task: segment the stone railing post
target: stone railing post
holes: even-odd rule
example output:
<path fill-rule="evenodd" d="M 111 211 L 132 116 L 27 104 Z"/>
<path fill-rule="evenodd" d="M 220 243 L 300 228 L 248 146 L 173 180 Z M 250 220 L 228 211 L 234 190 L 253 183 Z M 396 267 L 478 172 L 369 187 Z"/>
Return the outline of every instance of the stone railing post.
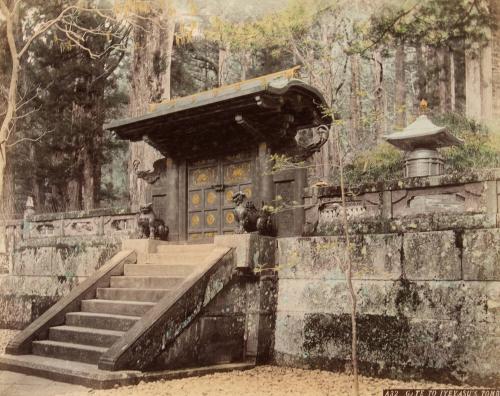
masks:
<path fill-rule="evenodd" d="M 25 208 L 23 216 L 23 239 L 27 239 L 29 237 L 30 227 L 30 217 L 35 214 L 33 197 L 32 196 L 28 196 L 26 201 Z"/>

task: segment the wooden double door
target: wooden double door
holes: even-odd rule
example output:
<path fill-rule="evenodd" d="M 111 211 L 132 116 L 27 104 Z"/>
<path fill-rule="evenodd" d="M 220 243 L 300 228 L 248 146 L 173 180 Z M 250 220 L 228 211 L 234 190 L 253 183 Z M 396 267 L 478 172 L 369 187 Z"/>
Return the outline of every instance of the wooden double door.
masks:
<path fill-rule="evenodd" d="M 218 234 L 224 234 L 233 233 L 236 225 L 233 211 L 234 205 L 232 200 L 233 194 L 239 191 L 243 191 L 248 199 L 252 199 L 254 192 L 253 183 L 255 171 L 253 159 L 246 155 L 240 154 L 216 159 L 197 161 L 188 163 L 187 223 L 188 239 L 192 241 L 209 239 Z"/>

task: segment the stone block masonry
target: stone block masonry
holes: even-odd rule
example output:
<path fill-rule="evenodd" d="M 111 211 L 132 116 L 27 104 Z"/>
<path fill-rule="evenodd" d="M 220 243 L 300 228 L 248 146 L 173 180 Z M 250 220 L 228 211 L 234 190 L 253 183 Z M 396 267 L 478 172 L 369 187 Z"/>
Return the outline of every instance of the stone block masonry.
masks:
<path fill-rule="evenodd" d="M 122 240 L 133 234 L 135 225 L 135 215 L 120 209 L 98 209 L 100 210 L 35 215 L 23 221 L 12 221 L 0 224 L 0 327 L 7 328 L 21 329 L 38 317 L 63 296 L 69 293 L 72 288 L 91 275 L 120 249 Z"/>
<path fill-rule="evenodd" d="M 456 383 L 475 383 L 496 386 L 500 385 L 500 372 L 497 359 L 500 354 L 499 326 L 500 320 L 500 261 L 498 228 L 469 230 L 353 235 L 352 249 L 354 285 L 358 300 L 358 349 L 360 369 L 364 374 L 402 378 L 416 377 Z M 303 367 L 342 370 L 350 365 L 350 301 L 341 262 L 346 247 L 342 236 L 279 239 L 279 276 L 274 358 L 277 364 Z"/>

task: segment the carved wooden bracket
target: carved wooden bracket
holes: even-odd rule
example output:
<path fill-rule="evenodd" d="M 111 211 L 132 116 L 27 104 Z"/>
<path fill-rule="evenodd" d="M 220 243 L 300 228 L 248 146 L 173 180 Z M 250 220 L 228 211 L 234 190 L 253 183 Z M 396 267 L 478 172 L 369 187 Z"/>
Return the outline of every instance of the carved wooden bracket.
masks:
<path fill-rule="evenodd" d="M 298 162 L 303 161 L 312 155 L 320 150 L 322 146 L 326 143 L 329 137 L 329 127 L 325 125 L 321 125 L 315 129 L 318 132 L 319 138 L 318 140 L 307 145 L 302 145 L 297 142 L 297 147 L 295 152 L 292 157 L 294 162 Z"/>
<path fill-rule="evenodd" d="M 165 169 L 165 159 L 163 158 L 158 160 L 153 163 L 153 170 L 139 170 L 139 165 L 140 167 L 141 162 L 137 159 L 133 161 L 133 165 L 134 171 L 138 178 L 145 180 L 149 184 L 153 184 L 159 179 L 161 174 Z"/>

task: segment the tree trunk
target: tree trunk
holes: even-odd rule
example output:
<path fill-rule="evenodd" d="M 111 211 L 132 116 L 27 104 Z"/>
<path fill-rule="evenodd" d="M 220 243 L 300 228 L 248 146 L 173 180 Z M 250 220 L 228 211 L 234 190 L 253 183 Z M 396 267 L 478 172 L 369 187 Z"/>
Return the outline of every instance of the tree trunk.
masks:
<path fill-rule="evenodd" d="M 405 61 L 405 48 L 404 43 L 399 43 L 396 48 L 395 59 L 395 114 L 396 112 L 395 127 L 402 130 L 406 125 L 406 84 Z"/>
<path fill-rule="evenodd" d="M 129 107 L 129 116 L 135 116 L 147 113 L 150 103 L 157 102 L 163 97 L 170 99 L 170 75 L 175 22 L 167 23 L 167 37 L 168 43 L 165 48 L 162 38 L 163 33 L 161 15 L 157 13 L 142 21 L 142 25 L 135 28 L 133 34 L 134 47 L 133 51 L 131 89 Z M 140 161 L 142 169 L 150 167 L 154 161 L 164 156 L 145 142 L 131 142 L 129 146 L 129 161 L 128 165 L 130 202 L 132 211 L 137 211 L 141 205 L 146 203 L 148 192 L 148 186 L 145 181 L 137 178 L 132 165 L 136 160 Z M 165 62 L 166 67 L 163 69 L 158 66 Z"/>
<path fill-rule="evenodd" d="M 161 76 L 163 82 L 162 87 L 162 96 L 164 100 L 170 100 L 171 96 L 171 69 L 172 63 L 173 47 L 175 35 L 175 15 L 172 13 L 166 13 L 167 17 L 166 26 L 166 43 L 164 44 L 165 50 L 165 72 L 163 76 Z"/>
<path fill-rule="evenodd" d="M 354 395 L 359 396 L 358 362 L 357 355 L 357 298 L 352 281 L 352 273 L 353 269 L 351 251 L 351 245 L 349 231 L 349 222 L 347 214 L 346 193 L 344 174 L 344 169 L 343 154 L 341 146 L 340 136 L 337 129 L 335 132 L 335 140 L 337 148 L 337 152 L 339 169 L 340 186 L 342 207 L 341 218 L 345 243 L 345 248 L 344 259 L 342 265 L 345 271 L 346 281 L 349 292 L 351 303 L 351 353 L 354 382 Z"/>
<path fill-rule="evenodd" d="M 219 44 L 218 57 L 218 86 L 221 87 L 227 83 L 228 73 L 228 60 L 230 52 L 229 45 L 223 47 Z"/>
<path fill-rule="evenodd" d="M 74 177 L 69 180 L 67 184 L 65 193 L 66 197 L 65 201 L 66 203 L 66 210 L 70 211 L 74 211 L 81 210 L 82 208 L 81 184 L 79 180 L 75 177 Z"/>
<path fill-rule="evenodd" d="M 93 209 L 94 207 L 96 183 L 95 176 L 95 171 L 91 149 L 88 147 L 84 149 L 83 156 L 83 181 L 84 179 L 82 195 L 83 203 L 83 209 L 86 210 Z"/>
<path fill-rule="evenodd" d="M 439 109 L 441 114 L 448 112 L 450 109 L 450 102 L 449 100 L 450 96 L 449 92 L 450 88 L 450 68 L 449 51 L 443 47 L 438 49 L 438 63 L 439 69 L 438 76 L 439 80 L 438 85 Z"/>
<path fill-rule="evenodd" d="M 43 195 L 43 184 L 35 167 L 38 160 L 36 153 L 35 143 L 31 141 L 29 148 L 29 159 L 31 164 L 33 164 L 33 170 L 30 175 L 31 196 L 33 196 L 35 213 L 38 213 L 42 211 L 43 203 L 44 202 Z"/>
<path fill-rule="evenodd" d="M 428 100 L 427 93 L 427 87 L 426 64 L 424 55 L 423 46 L 418 44 L 416 47 L 416 56 L 417 78 L 417 96 L 415 102 L 416 107 L 415 109 L 417 114 L 418 112 L 420 103 L 422 99 Z"/>
<path fill-rule="evenodd" d="M 381 142 L 383 135 L 387 132 L 386 115 L 386 93 L 384 87 L 384 74 L 382 57 L 379 48 L 373 54 L 372 68 L 373 86 L 373 98 L 374 126 L 374 140 Z"/>
<path fill-rule="evenodd" d="M 12 15 L 3 1 L 0 1 L 1 10 L 5 21 L 7 40 L 11 57 L 11 70 L 8 94 L 7 99 L 7 105 L 6 112 L 0 127 L 0 198 L 4 199 L 5 173 L 7 169 L 7 152 L 6 147 L 10 132 L 16 114 L 17 94 L 17 87 L 19 76 L 19 72 L 20 68 L 18 54 L 14 34 L 15 29 L 16 29 L 14 21 L 16 17 Z"/>
<path fill-rule="evenodd" d="M 449 83 L 450 99 L 450 111 L 455 113 L 456 109 L 456 88 L 455 67 L 455 61 L 454 52 L 450 50 L 450 63 L 449 61 L 450 69 L 449 67 L 450 73 Z"/>
<path fill-rule="evenodd" d="M 243 81 L 247 79 L 247 74 L 249 66 L 251 63 L 251 54 L 250 52 L 246 50 L 242 50 L 241 59 L 241 71 L 240 80 Z"/>
<path fill-rule="evenodd" d="M 10 151 L 12 150 L 7 150 L 6 155 L 6 163 L 4 180 L 3 193 L 3 198 L 1 203 L 2 209 L 1 207 L 2 212 L 9 218 L 13 218 L 16 213 L 15 202 L 15 175 L 11 160 L 12 153 Z"/>
<path fill-rule="evenodd" d="M 350 56 L 351 74 L 351 82 L 350 105 L 351 122 L 350 129 L 350 146 L 357 147 L 362 140 L 362 127 L 361 123 L 362 113 L 361 105 L 360 72 L 360 63 L 358 53 Z"/>

